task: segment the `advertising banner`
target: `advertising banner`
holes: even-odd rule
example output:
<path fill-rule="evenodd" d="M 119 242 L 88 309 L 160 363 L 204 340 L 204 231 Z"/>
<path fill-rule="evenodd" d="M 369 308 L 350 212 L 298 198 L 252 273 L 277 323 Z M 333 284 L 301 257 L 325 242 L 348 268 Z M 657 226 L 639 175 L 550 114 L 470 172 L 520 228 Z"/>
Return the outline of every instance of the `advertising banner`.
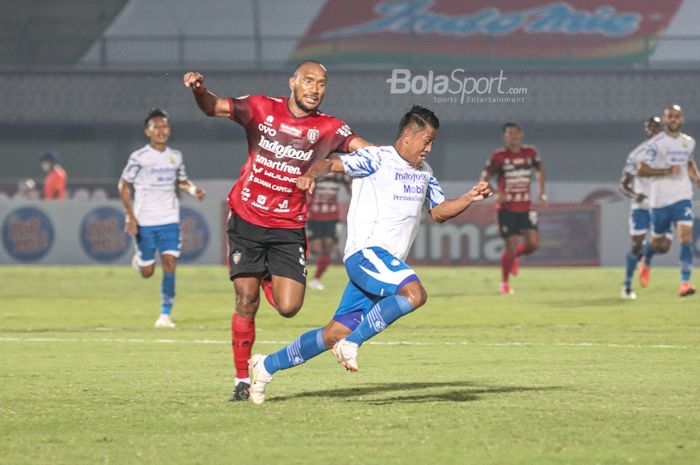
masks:
<path fill-rule="evenodd" d="M 620 63 L 644 60 L 653 52 L 657 41 L 663 35 L 682 4 L 682 0 L 670 0 L 663 2 L 641 2 L 634 0 L 579 0 L 557 1 L 535 0 L 475 0 L 467 2 L 444 0 L 360 0 L 349 2 L 342 0 L 328 0 L 323 7 L 292 55 L 291 60 L 314 59 L 328 62 L 384 63 L 412 58 L 419 64 L 452 63 L 466 64 L 494 60 L 500 63 L 540 63 L 572 60 L 595 63 L 610 62 Z"/>

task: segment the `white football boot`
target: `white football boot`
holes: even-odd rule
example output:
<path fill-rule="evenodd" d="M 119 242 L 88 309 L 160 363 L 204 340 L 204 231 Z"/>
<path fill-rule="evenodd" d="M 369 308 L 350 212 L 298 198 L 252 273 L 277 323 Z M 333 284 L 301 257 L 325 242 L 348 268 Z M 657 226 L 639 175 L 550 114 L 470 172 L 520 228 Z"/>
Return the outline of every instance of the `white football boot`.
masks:
<path fill-rule="evenodd" d="M 315 290 L 324 290 L 325 288 L 324 284 L 319 280 L 315 278 L 308 282 L 308 287 Z"/>
<path fill-rule="evenodd" d="M 634 291 L 630 289 L 629 292 L 623 286 L 621 293 L 621 298 L 624 300 L 636 300 L 637 297 L 635 292 Z"/>
<path fill-rule="evenodd" d="M 350 342 L 343 338 L 336 343 L 331 350 L 338 360 L 338 363 L 340 363 L 350 371 L 356 372 L 358 369 L 357 357 L 359 348 L 357 344 Z"/>
<path fill-rule="evenodd" d="M 249 390 L 249 400 L 255 404 L 262 404 L 265 400 L 265 391 L 266 387 L 272 380 L 272 375 L 269 374 L 265 368 L 264 361 L 267 357 L 266 355 L 254 354 L 249 361 L 249 371 L 251 378 L 251 384 Z"/>
<path fill-rule="evenodd" d="M 169 315 L 165 314 L 161 314 L 157 321 L 154 323 L 155 328 L 175 328 L 176 326 Z"/>

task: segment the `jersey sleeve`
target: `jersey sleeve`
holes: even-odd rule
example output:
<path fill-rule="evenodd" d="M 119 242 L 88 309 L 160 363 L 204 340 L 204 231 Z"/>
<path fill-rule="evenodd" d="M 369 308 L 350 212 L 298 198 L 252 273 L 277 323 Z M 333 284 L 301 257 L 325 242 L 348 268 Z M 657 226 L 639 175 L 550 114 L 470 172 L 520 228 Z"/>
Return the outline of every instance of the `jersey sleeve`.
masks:
<path fill-rule="evenodd" d="M 640 154 L 638 162 L 643 162 L 647 164 L 653 164 L 656 160 L 657 156 L 659 152 L 659 147 L 657 143 L 653 142 L 645 144 Z"/>
<path fill-rule="evenodd" d="M 623 170 L 623 174 L 628 174 L 633 176 L 637 175 L 638 166 L 639 162 L 644 160 L 646 149 L 646 145 L 641 145 L 630 152 L 626 160 Z"/>
<path fill-rule="evenodd" d="M 426 198 L 425 207 L 428 211 L 439 205 L 445 201 L 445 197 L 444 192 L 440 185 L 438 181 L 435 177 L 431 175 L 429 181 L 428 188 L 428 192 Z"/>
<path fill-rule="evenodd" d="M 346 174 L 352 177 L 365 177 L 374 174 L 379 168 L 381 164 L 380 147 L 363 147 L 354 152 L 339 157 L 343 164 Z"/>
<path fill-rule="evenodd" d="M 540 155 L 538 150 L 533 146 L 532 149 L 534 154 L 533 157 L 534 164 L 536 167 L 540 167 L 542 162 Z"/>
<path fill-rule="evenodd" d="M 337 120 L 336 128 L 332 136 L 331 146 L 333 149 L 331 153 L 336 152 L 345 153 L 349 153 L 349 145 L 352 140 L 357 137 L 349 126 L 343 120 Z"/>
<path fill-rule="evenodd" d="M 243 96 L 236 98 L 229 98 L 229 111 L 230 113 L 229 118 L 243 126 L 245 126 L 249 123 L 253 116 L 254 107 L 259 103 L 259 96 Z"/>
<path fill-rule="evenodd" d="M 142 167 L 139 161 L 133 153 L 129 158 L 125 167 L 121 175 L 121 179 L 125 181 L 130 183 L 134 183 Z"/>

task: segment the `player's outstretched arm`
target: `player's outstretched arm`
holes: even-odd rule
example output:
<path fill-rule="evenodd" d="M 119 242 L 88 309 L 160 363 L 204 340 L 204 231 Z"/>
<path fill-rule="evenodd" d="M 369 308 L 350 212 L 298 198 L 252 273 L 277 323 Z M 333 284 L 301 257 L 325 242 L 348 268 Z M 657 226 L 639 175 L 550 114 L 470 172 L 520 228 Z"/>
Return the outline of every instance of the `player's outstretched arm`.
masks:
<path fill-rule="evenodd" d="M 204 85 L 204 77 L 201 73 L 195 72 L 186 72 L 183 77 L 183 82 L 185 86 L 191 89 L 196 102 L 198 106 L 206 116 L 219 117 L 230 117 L 230 108 L 228 99 L 219 98 L 214 94 L 206 89 Z"/>
<path fill-rule="evenodd" d="M 125 219 L 125 230 L 127 233 L 135 236 L 138 232 L 138 224 L 133 211 L 131 195 L 131 189 L 132 183 L 125 181 L 124 179 L 120 179 L 118 185 L 118 191 L 126 212 Z"/>
<path fill-rule="evenodd" d="M 351 153 L 356 151 L 361 148 L 369 146 L 373 146 L 377 145 L 367 141 L 361 137 L 357 136 L 352 139 L 348 145 L 348 152 Z"/>
<path fill-rule="evenodd" d="M 448 199 L 444 201 L 430 210 L 430 215 L 433 220 L 439 223 L 452 219 L 464 211 L 475 202 L 481 201 L 493 195 L 487 182 L 481 180 L 467 192 L 459 197 L 454 199 Z"/>
<path fill-rule="evenodd" d="M 320 160 L 313 165 L 305 174 L 297 178 L 296 184 L 299 189 L 303 190 L 307 190 L 312 194 L 315 187 L 315 179 L 324 175 L 330 172 L 335 172 L 344 173 L 345 171 L 342 161 L 337 157 L 331 157 L 331 158 Z"/>

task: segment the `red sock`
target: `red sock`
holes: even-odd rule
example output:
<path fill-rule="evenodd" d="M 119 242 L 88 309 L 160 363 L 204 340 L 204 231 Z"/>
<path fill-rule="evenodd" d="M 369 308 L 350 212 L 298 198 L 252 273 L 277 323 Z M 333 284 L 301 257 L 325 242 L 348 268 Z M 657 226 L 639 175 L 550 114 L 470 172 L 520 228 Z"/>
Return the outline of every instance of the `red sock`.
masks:
<path fill-rule="evenodd" d="M 320 279 L 328 267 L 331 261 L 331 257 L 328 255 L 320 255 L 317 260 L 317 266 L 315 274 L 315 279 Z"/>
<path fill-rule="evenodd" d="M 508 282 L 509 275 L 510 275 L 513 263 L 515 256 L 511 254 L 506 251 L 504 251 L 501 257 L 500 261 L 502 272 L 502 282 Z"/>
<path fill-rule="evenodd" d="M 528 247 L 527 243 L 522 243 L 518 245 L 515 250 L 515 256 L 517 257 L 523 255 L 528 251 Z"/>
<path fill-rule="evenodd" d="M 243 317 L 234 312 L 232 319 L 232 335 L 233 357 L 236 370 L 236 377 L 240 379 L 249 377 L 248 368 L 248 361 L 251 356 L 252 347 L 255 340 L 255 322 L 254 317 Z"/>

